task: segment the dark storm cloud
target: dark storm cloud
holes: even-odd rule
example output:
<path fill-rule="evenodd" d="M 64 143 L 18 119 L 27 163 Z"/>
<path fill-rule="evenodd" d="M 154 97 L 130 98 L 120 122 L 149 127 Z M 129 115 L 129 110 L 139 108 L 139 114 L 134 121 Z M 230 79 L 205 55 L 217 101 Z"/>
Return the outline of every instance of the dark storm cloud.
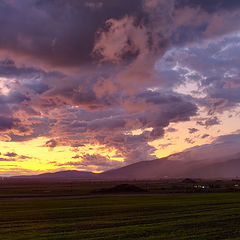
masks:
<path fill-rule="evenodd" d="M 19 119 L 10 118 L 6 117 L 0 116 L 0 131 L 4 131 L 13 129 L 18 127 L 19 121 L 20 123 Z"/>
<path fill-rule="evenodd" d="M 138 108 L 129 112 L 121 108 L 113 108 L 112 110 L 87 112 L 83 110 L 75 110 L 69 118 L 62 119 L 60 123 L 60 128 L 66 130 L 75 131 L 90 132 L 123 130 L 131 130 L 141 128 L 152 128 L 156 129 L 152 132 L 152 136 L 162 135 L 162 132 L 157 129 L 163 128 L 168 126 L 170 122 L 188 121 L 191 116 L 195 116 L 197 111 L 197 107 L 182 96 L 172 93 L 167 94 L 159 92 L 149 91 L 127 100 L 128 105 L 133 105 Z M 78 115 L 82 119 L 78 120 Z"/>
<path fill-rule="evenodd" d="M 180 34 L 178 22 L 178 15 L 183 13 L 175 13 L 174 1 L 152 1 L 148 2 L 138 1 L 133 1 L 124 3 L 119 1 L 102 1 L 100 6 L 97 7 L 96 11 L 92 11 L 93 6 L 98 2 L 84 1 L 80 2 L 76 1 L 46 1 L 26 0 L 21 4 L 14 0 L 11 4 L 4 1 L 1 3 L 3 14 L 2 16 L 4 25 L 2 32 L 6 31 L 2 44 L 2 49 L 14 51 L 18 54 L 44 60 L 45 63 L 50 62 L 55 65 L 63 65 L 59 62 L 64 57 L 64 66 L 75 65 L 90 64 L 93 49 L 96 48 L 104 58 L 111 60 L 113 58 L 123 57 L 124 53 L 135 52 L 138 54 L 145 53 L 147 58 L 140 61 L 138 56 L 135 63 L 129 70 L 122 73 L 119 81 L 127 81 L 122 90 L 125 91 L 132 82 L 139 82 L 142 77 L 150 83 L 152 76 L 149 72 L 153 72 L 154 63 L 157 57 L 159 57 L 172 45 L 171 40 L 174 32 Z M 73 80 L 71 76 L 61 77 L 55 77 L 58 78 L 49 86 L 50 81 L 38 79 L 24 83 L 23 86 L 38 93 L 42 93 L 46 92 L 46 98 L 40 100 L 43 107 L 49 106 L 56 107 L 60 104 L 71 104 L 79 106 L 83 106 L 91 109 L 100 108 L 106 105 L 111 105 L 115 98 L 111 96 L 101 96 L 101 102 L 98 97 L 99 91 L 93 91 L 97 80 L 83 80 L 80 78 Z M 15 72 L 29 75 L 34 69 L 28 68 L 14 69 L 14 63 L 10 60 L 6 60 L 1 64 L 6 68 L 2 72 L 6 76 Z M 170 16 L 171 21 L 166 23 L 169 28 L 160 28 L 155 26 L 159 21 L 165 23 Z M 182 23 L 181 27 L 187 24 L 189 28 L 198 28 L 185 19 Z M 123 38 L 114 43 L 111 38 L 117 35 L 119 32 Z M 35 70 L 35 74 L 41 75 L 45 79 L 49 77 L 43 72 Z M 179 82 L 176 74 L 171 77 L 172 81 Z M 15 34 L 18 32 L 19 36 L 8 38 L 8 34 Z M 181 3 L 179 5 L 188 6 L 189 2 Z M 96 32 L 100 29 L 99 38 L 96 38 Z M 101 37 L 105 36 L 105 42 L 101 43 Z M 18 31 L 13 31 L 13 26 L 18 27 Z M 4 43 L 4 39 L 11 39 L 8 43 Z M 164 74 L 156 79 L 158 80 L 165 77 Z M 109 20 L 109 25 L 105 27 L 105 22 Z M 142 73 L 136 74 L 144 66 Z M 30 13 L 27 8 L 32 8 Z M 6 26 L 11 23 L 11 28 Z M 54 53 L 51 48 L 55 47 Z M 109 56 L 109 49 L 112 55 Z M 0 48 L 1 46 L 1 36 L 0 38 Z M 59 40 L 60 44 L 56 47 Z M 210 18 L 205 21 L 211 21 Z M 112 79 L 107 82 L 113 82 Z M 35 33 L 37 28 L 38 34 Z M 132 42 L 129 46 L 128 42 Z M 22 44 L 26 44 L 25 48 Z M 150 65 L 146 64 L 148 61 Z"/>
<path fill-rule="evenodd" d="M 104 99 L 98 99 L 92 89 L 86 85 L 82 85 L 74 81 L 72 87 L 70 82 L 68 86 L 56 87 L 54 89 L 50 90 L 45 94 L 45 98 L 43 98 L 43 105 L 44 103 L 44 99 L 46 99 L 46 101 L 51 100 L 50 105 L 52 101 L 53 106 L 68 104 L 78 106 L 83 106 L 87 108 L 93 109 L 96 108 L 100 108 L 104 106 Z M 79 88 L 78 90 L 79 86 L 81 86 L 80 89 Z"/>
<path fill-rule="evenodd" d="M 197 0 L 193 1 L 187 0 L 166 1 L 118 0 L 110 1 L 106 0 L 100 1 L 89 1 L 63 0 L 57 1 L 35 0 L 9 1 L 0 1 L 0 26 L 1 30 L 0 43 L 0 50 L 3 55 L 17 56 L 21 59 L 31 63 L 30 59 L 54 66 L 76 66 L 89 64 L 94 60 L 91 54 L 95 44 L 96 34 L 100 29 L 108 31 L 108 27 L 105 24 L 109 19 L 120 20 L 129 15 L 134 18 L 133 25 L 146 28 L 148 46 L 151 48 L 157 47 L 162 49 L 168 47 L 172 39 L 166 37 L 171 35 L 176 43 L 177 36 L 182 41 L 191 39 L 190 32 L 198 36 L 207 29 L 208 19 L 203 20 L 195 26 L 189 22 L 183 22 L 181 26 L 176 26 L 178 18 L 174 11 L 186 7 L 194 9 L 200 7 L 201 11 L 205 12 L 231 11 L 239 8 L 239 2 L 231 0 L 227 2 L 222 0 L 204 1 Z M 130 35 L 128 45 L 128 50 L 125 48 L 125 53 L 130 56 L 138 54 L 140 46 Z M 154 28 L 157 21 L 169 24 L 168 26 L 156 29 L 156 34 L 153 34 Z M 154 46 L 153 43 L 158 34 L 158 44 Z M 188 30 L 189 36 L 185 34 L 184 28 Z M 133 52 L 133 47 L 136 47 Z"/>
<path fill-rule="evenodd" d="M 135 0 L 129 1 L 125 0 L 103 1 L 103 6 L 96 11 L 92 11 L 92 9 L 88 7 L 90 2 L 94 3 L 96 1 L 78 1 L 72 0 L 66 1 L 24 0 L 20 2 L 16 1 L 9 2 L 1 0 L 0 5 L 0 26 L 1 30 L 0 45 L 0 50 L 5 50 L 19 56 L 38 58 L 40 60 L 50 65 L 71 66 L 87 63 L 92 60 L 91 53 L 94 43 L 94 38 L 97 30 L 104 25 L 105 21 L 110 18 L 114 18 L 118 19 L 127 14 L 131 14 L 136 13 L 139 8 L 139 1 Z"/>
<path fill-rule="evenodd" d="M 52 121 L 41 121 L 41 120 L 36 122 L 36 121 L 30 119 L 26 120 L 26 121 L 28 125 L 24 125 L 24 121 L 22 120 L 21 124 L 15 128 L 14 127 L 14 131 L 10 131 L 8 134 L 11 140 L 9 141 L 17 142 L 21 142 L 34 139 L 34 138 L 41 137 L 51 137 L 50 132 L 52 124 Z"/>
<path fill-rule="evenodd" d="M 31 80 L 35 79 L 37 80 L 43 76 L 47 77 L 46 76 L 46 73 L 43 71 L 39 69 L 24 66 L 18 67 L 13 60 L 7 58 L 0 61 L 0 77 L 11 78 L 15 80 L 19 80 L 26 81 L 25 79 L 29 79 Z"/>

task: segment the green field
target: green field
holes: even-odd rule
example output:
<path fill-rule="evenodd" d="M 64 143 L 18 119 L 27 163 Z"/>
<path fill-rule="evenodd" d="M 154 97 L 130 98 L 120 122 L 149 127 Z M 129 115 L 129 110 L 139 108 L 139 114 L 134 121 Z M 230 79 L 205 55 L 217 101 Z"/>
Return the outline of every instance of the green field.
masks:
<path fill-rule="evenodd" d="M 115 240 L 119 239 L 124 240 L 132 239 L 149 240 L 169 240 L 185 240 L 196 239 L 200 240 L 229 239 L 240 239 L 240 193 L 215 193 L 209 194 L 202 193 L 198 194 L 192 194 L 165 196 L 115 196 L 93 197 L 77 199 L 34 200 L 0 201 L 0 239 L 23 240 L 32 239 L 37 240 L 54 239 L 58 240 L 63 239 L 110 239 Z"/>

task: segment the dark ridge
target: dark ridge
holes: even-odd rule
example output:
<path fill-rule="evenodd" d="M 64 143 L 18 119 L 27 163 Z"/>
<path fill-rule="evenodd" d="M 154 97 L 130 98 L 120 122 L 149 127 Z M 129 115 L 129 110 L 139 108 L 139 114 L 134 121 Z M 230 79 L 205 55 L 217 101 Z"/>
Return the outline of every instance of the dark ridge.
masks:
<path fill-rule="evenodd" d="M 190 178 L 186 178 L 181 182 L 185 183 L 189 183 L 193 184 L 194 183 L 198 183 L 196 181 Z"/>
<path fill-rule="evenodd" d="M 147 191 L 137 186 L 130 184 L 121 184 L 114 187 L 110 188 L 105 188 L 98 190 L 93 191 L 92 193 L 99 194 L 109 194 L 126 193 L 140 193 L 145 192 Z"/>
<path fill-rule="evenodd" d="M 33 175 L 27 176 L 28 175 L 17 176 L 11 177 L 14 178 L 36 178 L 40 179 L 44 178 L 48 179 L 61 178 L 74 178 L 85 179 L 89 179 L 94 178 L 97 174 L 91 172 L 83 171 L 72 170 L 68 170 L 66 171 L 62 171 L 51 173 L 45 173 L 37 175 Z"/>

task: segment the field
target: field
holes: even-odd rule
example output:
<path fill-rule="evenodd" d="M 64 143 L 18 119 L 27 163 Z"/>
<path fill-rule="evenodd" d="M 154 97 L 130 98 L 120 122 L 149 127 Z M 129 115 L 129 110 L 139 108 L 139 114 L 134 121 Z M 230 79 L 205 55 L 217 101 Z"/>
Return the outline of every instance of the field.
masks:
<path fill-rule="evenodd" d="M 185 193 L 208 192 L 214 193 L 215 192 L 240 192 L 240 180 L 236 179 L 232 180 L 203 180 L 181 179 L 166 179 L 142 181 L 85 181 L 74 179 L 55 179 L 51 180 L 47 179 L 10 179 L 0 180 L 0 199 L 18 197 L 16 198 L 24 197 L 63 196 L 73 196 L 90 195 L 94 194 L 102 189 L 106 189 L 123 184 L 128 184 L 136 186 L 142 189 L 149 194 L 166 194 Z M 200 186 L 200 188 L 195 188 L 195 186 Z M 206 186 L 206 188 L 201 188 L 201 186 Z"/>
<path fill-rule="evenodd" d="M 64 239 L 119 240 L 128 240 L 132 239 L 149 240 L 199 240 L 240 239 L 240 193 L 198 193 L 194 194 L 185 194 L 158 196 L 149 195 L 139 196 L 94 196 L 84 197 L 77 199 L 54 199 L 4 200 L 0 201 L 0 240 L 26 240 L 30 239 L 39 240 L 52 239 L 59 240 Z"/>

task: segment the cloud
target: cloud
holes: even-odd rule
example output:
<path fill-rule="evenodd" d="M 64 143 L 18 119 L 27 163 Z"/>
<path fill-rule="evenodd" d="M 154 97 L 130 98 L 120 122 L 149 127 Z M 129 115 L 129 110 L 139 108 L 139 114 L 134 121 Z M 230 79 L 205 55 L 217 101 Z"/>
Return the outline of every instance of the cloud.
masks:
<path fill-rule="evenodd" d="M 15 1 L 11 3 L 2 0 L 0 15 L 1 25 L 0 50 L 2 56 L 8 56 L 16 59 L 20 62 L 24 61 L 29 64 L 38 63 L 45 65 L 64 68 L 69 67 L 84 66 L 96 62 L 91 54 L 93 49 L 99 49 L 101 54 L 109 57 L 113 60 L 130 53 L 130 56 L 143 53 L 146 47 L 152 52 L 159 53 L 158 49 L 163 49 L 178 41 L 175 39 L 181 39 L 181 43 L 190 39 L 183 31 L 184 27 L 193 32 L 200 38 L 202 33 L 211 32 L 210 36 L 224 34 L 237 28 L 238 24 L 230 24 L 234 21 L 238 20 L 237 16 L 234 18 L 231 14 L 238 14 L 233 11 L 239 8 L 239 3 L 232 1 L 226 4 L 223 0 L 216 2 L 215 0 L 210 3 L 206 1 L 163 1 L 115 0 L 114 3 L 105 0 L 101 1 L 92 1 L 86 0 L 78 2 L 73 0 L 55 1 L 51 2 L 44 0 L 23 0 L 21 5 Z M 96 44 L 96 35 L 101 35 Z M 216 28 L 221 22 L 222 29 Z M 213 27 L 218 30 L 212 31 Z M 138 59 L 139 65 L 142 60 Z M 222 23 L 220 19 L 225 19 Z M 205 34 L 206 38 L 210 34 Z M 102 42 L 105 38 L 106 42 Z"/>
<path fill-rule="evenodd" d="M 200 137 L 203 139 L 204 139 L 210 136 L 209 134 L 204 134 Z"/>
<path fill-rule="evenodd" d="M 23 160 L 28 159 L 32 159 L 32 157 L 24 155 L 18 155 L 18 159 L 22 159 Z"/>
<path fill-rule="evenodd" d="M 186 6 L 195 7 L 193 8 L 199 7 L 206 11 L 211 13 L 214 12 L 222 10 L 233 10 L 240 7 L 239 1 L 235 0 L 230 0 L 227 2 L 223 0 L 210 0 L 212 1 L 204 0 L 197 0 L 193 1 L 189 0 L 182 0 L 178 1 L 178 6 Z"/>
<path fill-rule="evenodd" d="M 8 161 L 13 162 L 17 160 L 13 158 L 12 158 L 0 158 L 0 161 L 5 162 L 10 162 Z"/>
<path fill-rule="evenodd" d="M 11 153 L 9 152 L 3 155 L 9 157 L 14 157 L 18 156 L 16 153 L 12 152 Z"/>
<path fill-rule="evenodd" d="M 18 119 L 10 118 L 2 116 L 0 116 L 0 131 L 3 131 L 1 132 L 8 130 L 10 130 L 14 128 L 17 128 L 19 121 Z"/>
<path fill-rule="evenodd" d="M 240 134 L 226 134 L 228 135 L 223 135 L 216 138 L 209 144 L 207 144 L 199 146 L 195 146 L 191 148 L 185 150 L 181 153 L 176 156 L 177 158 L 184 159 L 188 161 L 193 161 L 206 160 L 210 162 L 213 161 L 224 161 L 226 156 L 227 157 L 231 157 L 236 158 L 234 157 L 239 156 L 240 151 L 239 148 L 240 138 Z"/>
<path fill-rule="evenodd" d="M 209 115 L 220 114 L 236 107 L 240 101 L 238 93 L 240 85 L 239 78 L 239 49 L 238 45 L 239 39 L 239 35 L 233 34 L 215 41 L 208 40 L 207 42 L 186 48 L 182 47 L 169 50 L 158 62 L 159 73 L 166 80 L 165 87 L 177 87 L 181 92 L 185 87 L 185 91 L 196 99 L 197 103 L 205 108 Z M 194 87 L 191 91 L 186 89 L 186 87 L 190 82 Z"/>
<path fill-rule="evenodd" d="M 54 148 L 57 146 L 57 141 L 53 139 L 49 140 L 45 143 L 46 148 L 47 147 Z"/>
<path fill-rule="evenodd" d="M 90 165 L 111 167 L 115 165 L 121 165 L 121 162 L 117 161 L 113 161 L 108 158 L 110 157 L 106 157 L 98 154 L 86 154 L 82 156 L 82 164 L 86 166 Z"/>
<path fill-rule="evenodd" d="M 111 108 L 104 110 L 87 111 L 83 109 L 74 108 L 69 116 L 68 111 L 64 110 L 61 115 L 61 119 L 56 123 L 52 129 L 52 132 L 56 132 L 58 137 L 64 139 L 69 138 L 64 142 L 71 141 L 69 136 L 80 144 L 88 142 L 104 145 L 109 148 L 114 148 L 118 150 L 120 154 L 124 157 L 127 163 L 140 160 L 153 159 L 151 155 L 154 151 L 155 148 L 148 145 L 148 142 L 164 137 L 164 128 L 168 126 L 172 122 L 174 123 L 184 121 L 188 121 L 191 117 L 196 115 L 197 107 L 186 99 L 184 96 L 173 93 L 168 94 L 154 91 L 148 91 L 127 99 L 128 104 L 139 105 L 139 109 L 133 109 L 129 111 L 124 108 L 126 101 L 124 99 L 122 107 L 120 103 L 117 108 Z M 142 128 L 142 134 L 134 136 L 128 132 Z"/>
<path fill-rule="evenodd" d="M 187 142 L 189 144 L 194 144 L 195 142 L 193 139 L 189 138 L 185 138 L 185 142 Z"/>
<path fill-rule="evenodd" d="M 19 160 L 32 159 L 32 157 L 24 155 L 20 155 L 14 152 L 8 152 L 3 155 L 9 158 L 7 158 L 9 162 L 10 161 L 13 161 L 15 159 L 16 161 Z"/>
<path fill-rule="evenodd" d="M 216 117 L 210 117 L 212 118 L 208 118 L 203 120 L 197 121 L 197 124 L 201 126 L 206 126 L 204 127 L 208 128 L 215 125 L 219 125 L 220 123 L 219 119 Z"/>
<path fill-rule="evenodd" d="M 116 0 L 114 4 L 109 1 L 98 2 L 94 1 L 82 1 L 78 2 L 73 0 L 67 1 L 58 1 L 50 2 L 43 0 L 38 1 L 36 0 L 29 1 L 23 0 L 21 5 L 15 1 L 11 4 L 3 1 L 1 4 L 0 18 L 2 34 L 6 37 L 0 37 L 0 49 L 3 55 L 7 55 L 14 57 L 20 61 L 24 61 L 29 63 L 34 62 L 41 62 L 41 64 L 53 66 L 74 66 L 87 64 L 92 61 L 91 52 L 93 47 L 95 32 L 99 29 L 106 19 L 113 18 L 120 18 L 127 14 L 132 14 L 138 6 L 139 1 L 134 0 L 130 2 L 125 0 Z M 98 10 L 97 14 L 93 9 Z"/>
<path fill-rule="evenodd" d="M 146 31 L 143 26 L 138 26 L 134 25 L 135 18 L 126 16 L 119 20 L 114 19 L 110 19 L 106 21 L 106 25 L 109 29 L 107 31 L 103 30 L 98 33 L 98 38 L 93 49 L 93 53 L 100 55 L 102 57 L 102 61 L 108 61 L 112 62 L 117 63 L 123 60 L 126 55 L 133 55 L 140 54 L 143 49 L 147 48 L 147 40 L 148 42 Z"/>
<path fill-rule="evenodd" d="M 199 130 L 195 128 L 188 128 L 189 133 L 192 134 L 198 132 Z"/>
<path fill-rule="evenodd" d="M 57 164 L 57 166 L 72 166 L 80 168 L 93 168 L 93 170 L 106 170 L 122 166 L 122 162 L 112 160 L 108 157 L 103 156 L 99 154 L 85 154 L 85 155 L 74 157 L 72 158 L 78 159 L 78 158 L 82 160 L 80 161 L 74 161 L 68 162 L 61 164 Z"/>
<path fill-rule="evenodd" d="M 177 129 L 170 127 L 172 128 L 169 128 L 165 131 L 167 132 L 171 132 L 169 133 L 176 132 L 177 132 Z"/>

